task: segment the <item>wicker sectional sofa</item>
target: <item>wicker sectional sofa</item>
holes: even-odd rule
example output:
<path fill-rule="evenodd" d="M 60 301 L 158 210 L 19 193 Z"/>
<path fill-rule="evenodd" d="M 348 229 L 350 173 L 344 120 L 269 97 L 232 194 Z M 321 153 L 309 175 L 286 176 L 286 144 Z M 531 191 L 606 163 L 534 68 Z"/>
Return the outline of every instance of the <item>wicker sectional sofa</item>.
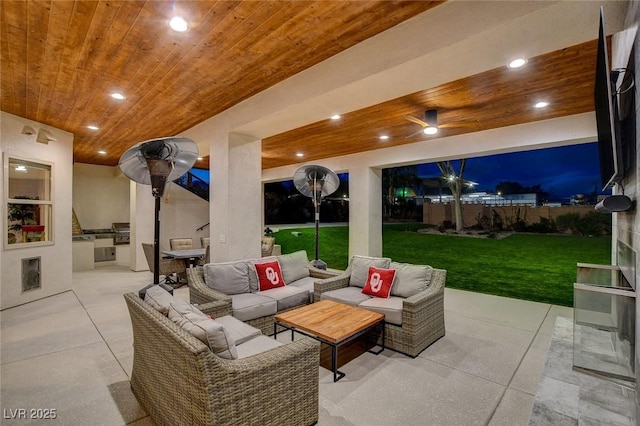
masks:
<path fill-rule="evenodd" d="M 216 315 L 216 319 L 204 321 L 226 324 L 219 329 L 227 340 L 235 331 L 238 354 L 244 351 L 244 356 L 232 357 L 228 351 L 223 353 L 208 337 L 205 343 L 193 333 L 166 316 L 155 306 L 132 293 L 124 294 L 132 322 L 134 357 L 130 382 L 133 393 L 157 425 L 232 425 L 245 424 L 278 425 L 290 424 L 309 425 L 318 422 L 318 397 L 319 343 L 309 338 L 298 339 L 285 345 L 263 335 L 260 331 L 229 316 L 228 304 L 224 300 L 198 305 L 200 313 Z M 173 302 L 169 308 L 176 310 Z M 149 289 L 145 298 L 149 300 Z"/>
<path fill-rule="evenodd" d="M 415 357 L 423 350 L 445 334 L 444 309 L 444 292 L 446 277 L 446 270 L 438 269 L 427 266 L 393 262 L 388 258 L 376 258 L 361 256 L 353 256 L 346 271 L 342 274 L 327 279 L 316 281 L 314 297 L 315 301 L 328 299 L 364 308 L 385 314 L 385 347 Z M 389 298 L 372 297 L 362 293 L 362 289 L 367 279 L 370 266 L 395 270 L 395 277 Z"/>
<path fill-rule="evenodd" d="M 310 265 L 306 251 L 302 250 L 293 253 L 256 259 L 249 259 L 220 263 L 211 263 L 198 267 L 188 269 L 187 274 L 191 304 L 204 304 L 214 301 L 225 303 L 233 316 L 259 329 L 265 334 L 273 334 L 274 314 L 313 302 L 315 281 L 337 275 L 335 273 L 317 269 Z M 269 262 L 278 260 L 286 286 L 258 292 L 258 280 L 254 266 L 255 264 Z"/>

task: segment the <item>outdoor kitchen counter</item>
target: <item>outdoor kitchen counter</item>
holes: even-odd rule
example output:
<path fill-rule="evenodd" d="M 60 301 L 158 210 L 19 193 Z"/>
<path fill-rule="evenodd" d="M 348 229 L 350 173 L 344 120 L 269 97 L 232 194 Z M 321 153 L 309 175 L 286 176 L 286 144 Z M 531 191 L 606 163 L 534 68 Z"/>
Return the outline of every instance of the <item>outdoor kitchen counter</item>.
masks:
<path fill-rule="evenodd" d="M 73 271 L 78 271 L 93 270 L 96 266 L 114 264 L 125 266 L 129 266 L 130 262 L 130 255 L 129 244 L 124 244 L 114 245 L 114 234 L 100 233 L 96 234 L 81 234 L 72 236 L 72 257 Z M 115 251 L 115 259 L 104 261 L 98 261 L 95 256 L 96 249 L 102 248 L 108 249 L 113 248 Z"/>

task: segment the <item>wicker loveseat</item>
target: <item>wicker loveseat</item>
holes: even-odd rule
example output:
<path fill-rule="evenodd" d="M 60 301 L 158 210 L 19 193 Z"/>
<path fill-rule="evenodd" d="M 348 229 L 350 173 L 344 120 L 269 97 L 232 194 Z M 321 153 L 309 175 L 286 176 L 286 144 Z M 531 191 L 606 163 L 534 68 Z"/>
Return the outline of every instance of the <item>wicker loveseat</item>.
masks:
<path fill-rule="evenodd" d="M 241 424 L 272 425 L 309 425 L 318 421 L 318 397 L 319 343 L 309 338 L 300 339 L 241 359 L 226 359 L 214 354 L 206 344 L 176 324 L 134 293 L 124 295 L 130 313 L 133 330 L 134 359 L 130 383 L 133 393 L 157 425 L 237 425 Z M 206 314 L 228 315 L 228 303 L 214 302 L 196 307 Z"/>
<path fill-rule="evenodd" d="M 444 292 L 446 276 L 446 270 L 432 268 L 424 265 L 415 265 L 393 262 L 387 258 L 373 258 L 361 256 L 353 256 L 346 271 L 337 276 L 315 282 L 314 301 L 328 299 L 376 311 L 385 314 L 385 347 L 415 357 L 423 350 L 445 334 L 444 309 Z M 390 297 L 386 299 L 371 297 L 362 293 L 363 284 L 366 280 L 369 266 L 394 269 L 396 273 Z"/>
<path fill-rule="evenodd" d="M 274 314 L 313 302 L 315 280 L 336 276 L 336 273 L 318 269 L 311 266 L 305 250 L 301 250 L 293 253 L 257 259 L 245 259 L 232 262 L 215 263 L 188 269 L 187 274 L 190 298 L 190 302 L 196 304 L 204 304 L 214 301 L 219 301 L 227 304 L 232 315 L 245 322 L 260 329 L 265 334 L 269 335 L 273 333 Z M 255 263 L 268 262 L 275 259 L 279 261 L 286 284 L 286 293 L 284 288 L 257 292 L 257 279 L 254 267 Z M 216 279 L 229 282 L 230 284 L 221 286 L 214 283 Z M 235 269 L 231 273 L 228 269 Z M 258 306 L 263 302 L 265 306 Z M 241 281 L 239 275 L 243 276 Z M 237 289 L 243 287 L 242 291 Z"/>

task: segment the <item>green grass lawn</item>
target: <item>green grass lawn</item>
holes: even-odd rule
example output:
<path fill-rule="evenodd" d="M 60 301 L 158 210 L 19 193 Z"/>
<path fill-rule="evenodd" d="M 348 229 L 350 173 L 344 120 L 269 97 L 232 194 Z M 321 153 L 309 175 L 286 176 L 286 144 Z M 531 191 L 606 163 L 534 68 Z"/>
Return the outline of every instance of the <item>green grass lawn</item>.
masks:
<path fill-rule="evenodd" d="M 585 263 L 610 264 L 611 237 L 584 237 L 564 235 L 516 234 L 504 239 L 471 238 L 459 236 L 424 234 L 409 231 L 422 226 L 415 224 L 395 224 L 383 226 L 383 255 L 396 261 L 419 264 L 426 264 L 447 270 L 447 287 L 565 306 L 573 306 L 573 286 L 576 276 L 576 263 Z M 330 268 L 345 269 L 348 261 L 348 227 L 325 227 L 320 230 L 320 258 L 326 262 Z M 281 244 L 283 254 L 302 249 L 306 249 L 310 259 L 314 258 L 314 228 L 299 228 L 283 230 L 275 234 L 277 244 Z M 298 237 L 291 235 L 293 231 L 302 232 Z"/>

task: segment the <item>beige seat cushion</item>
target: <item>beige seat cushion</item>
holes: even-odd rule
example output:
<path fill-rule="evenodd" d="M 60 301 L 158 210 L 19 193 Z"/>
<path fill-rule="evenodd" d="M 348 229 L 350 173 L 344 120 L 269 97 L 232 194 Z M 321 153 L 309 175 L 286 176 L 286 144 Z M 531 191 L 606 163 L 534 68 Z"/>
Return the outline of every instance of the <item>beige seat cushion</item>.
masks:
<path fill-rule="evenodd" d="M 319 279 L 315 277 L 308 276 L 297 280 L 287 285 L 293 286 L 299 288 L 306 290 L 309 294 L 309 303 L 313 302 L 314 287 L 314 283 Z"/>
<path fill-rule="evenodd" d="M 262 334 L 261 330 L 257 328 L 245 323 L 230 315 L 215 318 L 215 322 L 221 323 L 229 334 L 237 346 L 253 338 Z"/>
<path fill-rule="evenodd" d="M 293 286 L 286 285 L 286 286 L 271 289 L 259 292 L 258 294 L 276 300 L 277 304 L 277 310 L 278 312 L 306 304 L 309 302 L 309 295 L 307 290 Z"/>
<path fill-rule="evenodd" d="M 253 355 L 258 354 L 263 352 L 283 345 L 283 344 L 272 338 L 262 335 L 250 340 L 237 346 L 238 359 L 246 358 Z"/>
<path fill-rule="evenodd" d="M 275 299 L 264 296 L 257 293 L 244 293 L 240 294 L 232 295 L 232 312 L 233 316 L 241 321 L 246 321 L 270 315 L 273 315 L 277 313 L 277 302 Z"/>
<path fill-rule="evenodd" d="M 385 315 L 385 322 L 401 326 L 402 324 L 402 316 L 403 302 L 404 298 L 391 296 L 388 298 L 373 297 L 359 304 L 358 307 L 381 313 Z"/>
<path fill-rule="evenodd" d="M 357 306 L 363 302 L 371 298 L 372 297 L 362 293 L 362 289 L 358 287 L 349 286 L 349 287 L 342 288 L 325 292 L 321 296 L 321 300 L 332 300 L 338 302 L 344 303 L 353 306 Z"/>

